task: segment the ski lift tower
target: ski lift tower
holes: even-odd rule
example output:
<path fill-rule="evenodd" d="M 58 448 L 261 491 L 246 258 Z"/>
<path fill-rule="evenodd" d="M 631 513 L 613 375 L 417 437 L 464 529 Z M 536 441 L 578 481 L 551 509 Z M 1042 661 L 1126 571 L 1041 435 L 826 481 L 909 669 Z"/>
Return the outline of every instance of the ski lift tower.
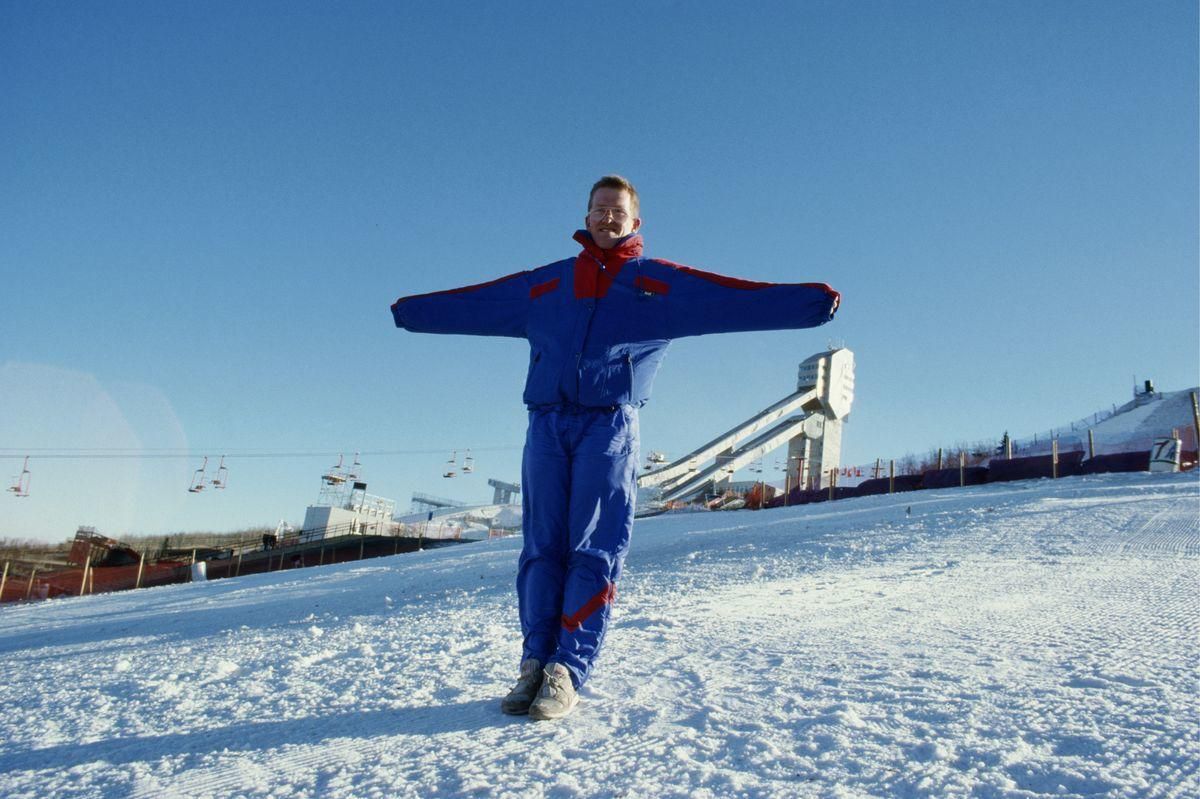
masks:
<path fill-rule="evenodd" d="M 843 428 L 854 399 L 855 362 L 853 352 L 845 347 L 811 356 L 799 365 L 797 391 L 816 391 L 816 397 L 802 407 L 807 413 L 801 434 L 789 440 L 786 471 L 791 485 L 798 485 L 808 488 L 821 488 L 823 476 L 831 469 L 840 468 Z"/>

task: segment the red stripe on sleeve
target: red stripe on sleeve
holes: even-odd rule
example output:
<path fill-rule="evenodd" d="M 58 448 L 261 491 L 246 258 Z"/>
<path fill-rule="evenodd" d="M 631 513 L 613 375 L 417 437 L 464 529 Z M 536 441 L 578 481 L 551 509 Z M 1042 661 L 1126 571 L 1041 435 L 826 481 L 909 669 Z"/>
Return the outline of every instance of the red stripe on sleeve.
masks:
<path fill-rule="evenodd" d="M 393 305 L 393 307 L 403 302 L 422 297 L 442 295 L 466 293 L 501 283 L 513 279 L 522 277 L 528 274 L 527 270 L 521 272 L 515 273 L 482 283 L 444 290 L 409 296 L 399 298 Z"/>
<path fill-rule="evenodd" d="M 560 278 L 556 277 L 548 281 L 532 286 L 530 290 L 530 298 L 535 299 L 558 288 L 560 282 Z"/>

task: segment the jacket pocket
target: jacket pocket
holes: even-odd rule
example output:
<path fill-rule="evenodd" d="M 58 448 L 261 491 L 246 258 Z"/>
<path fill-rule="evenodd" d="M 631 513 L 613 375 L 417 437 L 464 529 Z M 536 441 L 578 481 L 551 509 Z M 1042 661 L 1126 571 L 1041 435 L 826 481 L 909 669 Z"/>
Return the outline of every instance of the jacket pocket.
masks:
<path fill-rule="evenodd" d="M 524 403 L 533 405 L 548 404 L 554 401 L 555 387 L 552 382 L 548 360 L 543 350 L 532 348 L 523 398 Z"/>

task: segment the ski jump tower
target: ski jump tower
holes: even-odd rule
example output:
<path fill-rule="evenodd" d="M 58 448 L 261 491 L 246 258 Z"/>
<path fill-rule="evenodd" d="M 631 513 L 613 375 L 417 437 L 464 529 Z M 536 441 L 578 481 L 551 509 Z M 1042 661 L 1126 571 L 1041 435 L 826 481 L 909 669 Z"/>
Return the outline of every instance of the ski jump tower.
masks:
<path fill-rule="evenodd" d="M 637 480 L 639 488 L 658 487 L 660 502 L 687 499 L 702 493 L 718 490 L 730 481 L 734 472 L 784 444 L 788 445 L 787 473 L 788 485 L 821 488 L 823 475 L 840 466 L 842 428 L 850 412 L 854 391 L 854 354 L 848 349 L 840 348 L 813 355 L 800 364 L 797 390 L 673 463 L 645 474 Z"/>

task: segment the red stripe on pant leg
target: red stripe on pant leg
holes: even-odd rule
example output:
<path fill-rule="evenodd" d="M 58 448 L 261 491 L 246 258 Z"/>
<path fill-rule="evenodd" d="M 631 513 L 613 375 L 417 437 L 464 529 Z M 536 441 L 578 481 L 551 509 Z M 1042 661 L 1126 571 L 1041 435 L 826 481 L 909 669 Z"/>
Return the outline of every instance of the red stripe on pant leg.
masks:
<path fill-rule="evenodd" d="M 562 626 L 569 631 L 573 632 L 579 629 L 584 621 L 597 610 L 603 606 L 612 602 L 615 598 L 615 585 L 611 583 L 595 595 L 578 611 L 573 615 L 569 617 L 564 614 L 562 618 Z"/>

